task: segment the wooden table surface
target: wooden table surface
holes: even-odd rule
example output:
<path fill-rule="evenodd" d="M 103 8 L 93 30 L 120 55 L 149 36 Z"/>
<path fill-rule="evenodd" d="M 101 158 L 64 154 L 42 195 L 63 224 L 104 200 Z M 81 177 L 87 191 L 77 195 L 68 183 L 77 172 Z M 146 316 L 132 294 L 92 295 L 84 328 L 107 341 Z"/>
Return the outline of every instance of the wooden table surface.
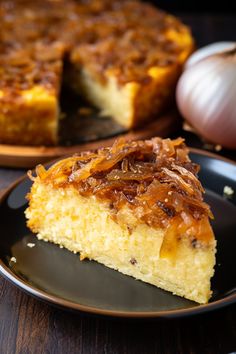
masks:
<path fill-rule="evenodd" d="M 124 354 L 135 353 L 176 353 L 223 354 L 236 353 L 236 305 L 232 305 L 223 309 L 210 313 L 182 319 L 166 320 L 134 320 L 112 319 L 75 314 L 58 309 L 41 302 L 25 294 L 0 276 L 0 354 L 36 354 L 40 353 L 45 354 L 102 353 L 113 354 L 120 353 Z M 185 14 L 181 16 L 192 28 L 199 46 L 212 42 L 223 40 L 235 40 L 236 26 L 236 15 L 231 14 L 225 15 L 195 15 Z M 26 171 L 23 170 L 0 168 L 0 192 Z M 179 131 L 177 135 L 184 135 L 189 145 L 202 147 L 201 142 L 192 135 Z M 223 154 L 236 160 L 236 152 L 221 151 Z"/>

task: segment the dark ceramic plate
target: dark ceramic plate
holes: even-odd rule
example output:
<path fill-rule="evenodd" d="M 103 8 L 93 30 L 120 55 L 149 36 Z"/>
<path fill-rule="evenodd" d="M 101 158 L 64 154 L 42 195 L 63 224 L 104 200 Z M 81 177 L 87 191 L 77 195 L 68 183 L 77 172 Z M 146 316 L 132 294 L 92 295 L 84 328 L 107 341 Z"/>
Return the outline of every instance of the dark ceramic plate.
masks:
<path fill-rule="evenodd" d="M 193 150 L 191 154 L 192 160 L 201 165 L 200 178 L 206 190 L 206 201 L 211 205 L 215 218 L 213 225 L 218 244 L 217 263 L 214 277 L 212 281 L 213 297 L 208 305 L 199 305 L 119 273 L 93 261 L 80 261 L 78 256 L 54 245 L 39 241 L 30 233 L 25 224 L 24 211 L 27 205 L 25 196 L 30 187 L 31 183 L 27 178 L 20 181 L 2 197 L 0 208 L 1 235 L 0 240 L 0 273 L 27 292 L 40 299 L 65 308 L 97 314 L 125 317 L 178 317 L 205 312 L 228 305 L 236 301 L 236 259 L 235 255 L 236 245 L 236 192 L 231 199 L 223 196 L 224 185 L 228 185 L 236 191 L 236 164 L 223 160 L 215 155 Z M 29 248 L 27 243 L 35 243 L 35 247 Z M 16 263 L 10 261 L 11 257 L 16 257 Z"/>

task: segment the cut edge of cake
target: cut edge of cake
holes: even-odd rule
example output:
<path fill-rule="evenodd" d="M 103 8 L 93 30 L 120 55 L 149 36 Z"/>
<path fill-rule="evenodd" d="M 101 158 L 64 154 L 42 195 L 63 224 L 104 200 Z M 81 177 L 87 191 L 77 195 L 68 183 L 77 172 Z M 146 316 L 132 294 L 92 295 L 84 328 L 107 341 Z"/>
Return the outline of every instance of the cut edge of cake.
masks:
<path fill-rule="evenodd" d="M 71 65 L 67 72 L 68 77 L 66 81 L 78 94 L 82 94 L 92 104 L 101 110 L 100 116 L 109 116 L 126 128 L 134 128 L 139 126 L 146 121 L 150 120 L 159 115 L 168 104 L 172 102 L 173 98 L 175 85 L 182 70 L 183 64 L 194 49 L 194 44 L 193 39 L 187 27 L 182 24 L 182 32 L 178 34 L 175 30 L 170 30 L 165 33 L 166 38 L 173 40 L 183 48 L 174 64 L 163 66 L 152 66 L 146 70 L 146 79 L 141 82 L 132 80 L 121 84 L 119 81 L 119 75 L 117 75 L 117 68 L 106 69 L 103 73 L 103 80 L 99 80 L 97 74 L 91 71 L 84 61 L 82 65 L 77 57 L 77 50 L 72 51 L 71 56 Z"/>
<path fill-rule="evenodd" d="M 36 84 L 33 88 L 19 92 L 14 96 L 8 97 L 8 93 L 0 90 L 0 140 L 8 144 L 31 145 L 55 145 L 58 141 L 58 120 L 60 109 L 59 110 L 58 94 L 48 90 L 42 86 Z"/>
<path fill-rule="evenodd" d="M 171 68 L 152 67 L 149 71 L 149 80 L 145 85 L 134 81 L 119 85 L 117 77 L 111 73 L 107 74 L 105 83 L 99 81 L 85 68 L 78 68 L 76 76 L 74 74 L 75 70 L 72 69 L 74 80 L 73 86 L 76 92 L 83 95 L 91 104 L 100 109 L 100 116 L 111 117 L 122 126 L 126 128 L 134 128 L 139 126 L 144 122 L 153 119 L 154 114 L 159 115 L 163 109 L 172 98 L 173 88 L 176 82 L 180 69 L 179 67 Z"/>
<path fill-rule="evenodd" d="M 73 186 L 66 190 L 62 188 L 56 189 L 37 181 L 32 190 L 30 198 L 30 206 L 25 213 L 28 220 L 28 227 L 36 233 L 39 240 L 49 241 L 80 255 L 81 261 L 85 258 L 96 261 L 125 274 L 181 296 L 202 304 L 207 303 L 212 293 L 210 289 L 210 278 L 214 275 L 215 255 L 215 242 L 203 249 L 191 246 L 186 238 L 179 242 L 175 257 L 161 257 L 160 252 L 165 233 L 164 229 L 154 229 L 144 224 L 140 224 L 130 234 L 130 228 L 124 223 L 124 227 L 112 220 L 109 210 L 109 205 L 98 201 L 92 197 L 81 197 Z"/>

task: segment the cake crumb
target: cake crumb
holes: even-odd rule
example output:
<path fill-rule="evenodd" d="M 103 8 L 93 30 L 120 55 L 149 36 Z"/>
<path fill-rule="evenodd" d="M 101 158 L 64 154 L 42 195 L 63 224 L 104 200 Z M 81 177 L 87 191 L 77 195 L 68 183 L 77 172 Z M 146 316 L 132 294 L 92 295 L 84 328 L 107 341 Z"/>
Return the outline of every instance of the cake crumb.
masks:
<path fill-rule="evenodd" d="M 227 186 L 224 186 L 223 192 L 224 196 L 228 197 L 232 197 L 232 196 L 234 193 L 234 191 L 232 187 L 225 185 Z"/>
<path fill-rule="evenodd" d="M 218 144 L 216 145 L 215 146 L 215 151 L 217 151 L 218 152 L 222 150 L 222 146 Z"/>
<path fill-rule="evenodd" d="M 27 247 L 31 248 L 35 247 L 35 243 L 27 243 Z"/>
<path fill-rule="evenodd" d="M 184 122 L 182 128 L 183 130 L 189 132 L 196 133 L 196 131 L 190 124 L 185 121 Z"/>
<path fill-rule="evenodd" d="M 15 257 L 11 257 L 10 260 L 10 262 L 14 263 L 18 262 L 17 261 Z"/>
<path fill-rule="evenodd" d="M 80 255 L 80 260 L 82 261 L 87 258 L 89 257 L 84 253 L 81 252 Z"/>
<path fill-rule="evenodd" d="M 91 115 L 93 112 L 92 108 L 88 107 L 81 107 L 78 109 L 78 113 L 81 115 L 86 115 L 84 116 L 88 115 Z"/>

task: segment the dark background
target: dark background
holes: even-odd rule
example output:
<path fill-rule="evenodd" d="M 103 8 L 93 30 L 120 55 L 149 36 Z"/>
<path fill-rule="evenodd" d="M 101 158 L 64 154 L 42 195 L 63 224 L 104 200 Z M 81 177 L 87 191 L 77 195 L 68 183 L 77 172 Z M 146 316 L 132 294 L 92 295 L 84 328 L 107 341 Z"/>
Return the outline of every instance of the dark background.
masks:
<path fill-rule="evenodd" d="M 180 11 L 193 12 L 197 12 L 197 13 L 201 12 L 220 13 L 220 12 L 227 13 L 232 13 L 232 12 L 236 13 L 236 1 L 234 0 L 229 1 L 229 0 L 220 1 L 220 0 L 216 1 L 204 0 L 206 1 L 188 0 L 151 0 L 147 1 L 153 3 L 159 7 L 168 11 L 172 11 L 176 12 Z M 235 32 L 235 36 L 236 38 L 236 34 Z"/>

